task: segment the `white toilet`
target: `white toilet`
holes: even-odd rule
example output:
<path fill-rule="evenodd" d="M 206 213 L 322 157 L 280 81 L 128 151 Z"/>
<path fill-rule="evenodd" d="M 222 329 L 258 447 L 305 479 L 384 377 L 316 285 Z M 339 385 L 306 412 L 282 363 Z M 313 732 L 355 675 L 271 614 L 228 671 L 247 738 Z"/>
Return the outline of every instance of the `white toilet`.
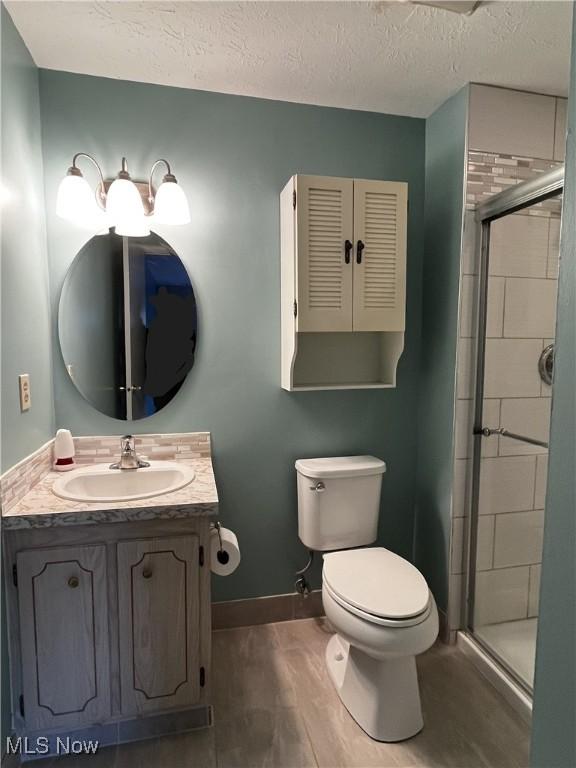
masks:
<path fill-rule="evenodd" d="M 407 739 L 419 732 L 423 726 L 415 657 L 431 647 L 438 635 L 438 614 L 434 599 L 422 574 L 408 561 L 381 547 L 364 547 L 376 541 L 382 479 L 386 467 L 383 461 L 370 455 L 332 458 L 302 459 L 296 461 L 298 488 L 299 538 L 309 550 L 330 552 L 324 555 L 322 596 L 326 615 L 336 632 L 327 646 L 326 657 L 329 673 L 342 701 L 354 719 L 375 740 L 390 742 Z"/>

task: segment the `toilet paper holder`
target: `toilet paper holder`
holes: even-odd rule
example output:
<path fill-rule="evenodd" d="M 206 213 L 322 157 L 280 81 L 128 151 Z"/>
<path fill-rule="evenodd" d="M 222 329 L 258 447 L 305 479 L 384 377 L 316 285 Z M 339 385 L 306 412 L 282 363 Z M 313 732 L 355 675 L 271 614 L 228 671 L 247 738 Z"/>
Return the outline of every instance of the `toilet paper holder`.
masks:
<path fill-rule="evenodd" d="M 219 549 L 216 555 L 217 560 L 224 565 L 228 563 L 229 559 L 229 554 L 223 549 L 221 531 L 221 522 L 217 521 L 212 523 L 212 527 L 216 530 L 219 540 Z"/>

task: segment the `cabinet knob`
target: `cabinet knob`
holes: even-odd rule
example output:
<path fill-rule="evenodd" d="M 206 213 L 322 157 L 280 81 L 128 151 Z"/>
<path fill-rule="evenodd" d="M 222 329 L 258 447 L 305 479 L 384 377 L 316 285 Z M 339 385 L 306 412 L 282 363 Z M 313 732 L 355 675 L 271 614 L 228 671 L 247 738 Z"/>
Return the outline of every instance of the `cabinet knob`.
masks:
<path fill-rule="evenodd" d="M 78 587 L 79 585 L 79 581 L 78 577 L 74 576 L 73 576 L 68 579 L 68 586 L 73 589 Z"/>
<path fill-rule="evenodd" d="M 148 579 L 150 579 L 152 576 L 152 569 L 148 567 L 146 568 L 144 568 L 142 572 L 143 578 Z"/>

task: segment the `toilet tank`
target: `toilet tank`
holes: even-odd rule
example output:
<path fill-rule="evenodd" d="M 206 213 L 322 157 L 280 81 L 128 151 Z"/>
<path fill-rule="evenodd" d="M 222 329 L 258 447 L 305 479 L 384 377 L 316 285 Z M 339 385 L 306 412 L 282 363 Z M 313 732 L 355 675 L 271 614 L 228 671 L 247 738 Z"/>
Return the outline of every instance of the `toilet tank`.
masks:
<path fill-rule="evenodd" d="M 308 549 L 319 551 L 336 550 L 368 545 L 376 541 L 382 479 L 386 466 L 382 460 L 371 456 L 352 456 L 346 457 L 299 459 L 295 464 L 297 473 L 299 538 Z"/>

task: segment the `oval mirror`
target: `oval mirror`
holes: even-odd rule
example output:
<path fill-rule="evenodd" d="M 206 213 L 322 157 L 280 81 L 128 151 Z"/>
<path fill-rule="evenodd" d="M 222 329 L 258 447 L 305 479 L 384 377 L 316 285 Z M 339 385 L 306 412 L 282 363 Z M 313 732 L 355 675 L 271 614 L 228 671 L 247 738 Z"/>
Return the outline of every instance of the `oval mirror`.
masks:
<path fill-rule="evenodd" d="M 128 420 L 145 418 L 159 411 L 175 396 L 193 365 L 197 338 L 197 313 L 193 287 L 183 263 L 167 242 L 154 233 L 142 238 L 122 237 L 112 232 L 106 235 L 95 236 L 78 252 L 65 278 L 59 303 L 58 328 L 61 351 L 68 374 L 78 390 L 94 408 L 113 418 Z"/>

